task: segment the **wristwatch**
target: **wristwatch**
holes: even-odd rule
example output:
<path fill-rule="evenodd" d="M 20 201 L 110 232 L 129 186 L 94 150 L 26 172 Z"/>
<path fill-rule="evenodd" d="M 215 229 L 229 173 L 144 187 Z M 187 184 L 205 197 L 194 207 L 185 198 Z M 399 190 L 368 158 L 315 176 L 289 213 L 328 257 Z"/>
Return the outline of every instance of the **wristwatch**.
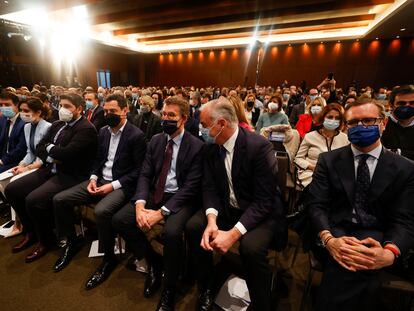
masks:
<path fill-rule="evenodd" d="M 171 212 L 166 210 L 162 208 L 160 210 L 162 215 L 165 219 L 169 217 L 168 216 L 172 213 Z"/>

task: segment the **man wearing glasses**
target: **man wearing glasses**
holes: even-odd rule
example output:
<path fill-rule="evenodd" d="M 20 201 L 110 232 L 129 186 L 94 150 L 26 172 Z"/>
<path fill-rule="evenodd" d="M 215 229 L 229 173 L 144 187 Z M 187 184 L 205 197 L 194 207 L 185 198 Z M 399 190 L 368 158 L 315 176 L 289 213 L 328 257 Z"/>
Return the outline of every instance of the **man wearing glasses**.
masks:
<path fill-rule="evenodd" d="M 166 100 L 163 108 L 162 125 L 164 133 L 154 135 L 149 144 L 135 194 L 130 203 L 125 206 L 114 216 L 112 223 L 125 240 L 129 249 L 137 259 L 145 258 L 148 265 L 148 272 L 144 287 L 144 297 L 150 297 L 157 291 L 161 284 L 162 271 L 165 271 L 164 287 L 156 310 L 161 311 L 174 310 L 175 288 L 183 261 L 184 246 L 183 233 L 185 224 L 201 205 L 196 199 L 200 197 L 202 170 L 202 153 L 203 142 L 186 131 L 184 127 L 189 115 L 189 103 L 184 99 L 174 95 Z M 163 243 L 163 264 L 158 258 L 144 232 L 149 230 L 162 221 L 165 221 L 162 233 Z"/>
<path fill-rule="evenodd" d="M 318 299 L 317 310 L 378 310 L 378 296 L 375 296 L 379 287 L 378 270 L 393 265 L 397 257 L 405 254 L 407 250 L 414 247 L 414 211 L 412 204 L 414 197 L 414 162 L 409 160 L 383 148 L 380 137 L 385 127 L 385 115 L 383 106 L 369 99 L 347 105 L 345 116 L 351 145 L 320 155 L 309 191 L 308 207 L 311 220 L 314 229 L 328 253 Z"/>
<path fill-rule="evenodd" d="M 385 147 L 392 150 L 398 150 L 400 154 L 414 161 L 414 85 L 405 85 L 403 86 L 394 88 L 390 97 L 390 103 L 392 110 L 392 114 L 381 139 Z"/>

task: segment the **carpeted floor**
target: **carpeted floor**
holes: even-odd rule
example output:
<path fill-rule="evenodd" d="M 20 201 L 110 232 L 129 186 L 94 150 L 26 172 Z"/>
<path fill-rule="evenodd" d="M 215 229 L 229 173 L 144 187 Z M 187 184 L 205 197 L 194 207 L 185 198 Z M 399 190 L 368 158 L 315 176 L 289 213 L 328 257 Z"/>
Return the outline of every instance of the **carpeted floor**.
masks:
<path fill-rule="evenodd" d="M 144 298 L 142 293 L 145 275 L 134 271 L 129 270 L 125 267 L 126 257 L 121 263 L 106 282 L 100 286 L 90 291 L 84 290 L 84 284 L 90 275 L 100 263 L 101 259 L 97 258 L 88 258 L 89 242 L 74 259 L 69 266 L 59 273 L 53 273 L 52 267 L 58 256 L 59 250 L 54 250 L 38 261 L 28 264 L 23 261 L 28 251 L 17 254 L 11 254 L 11 247 L 19 241 L 22 237 L 16 237 L 11 239 L 0 238 L 0 310 L 4 311 L 37 310 L 41 311 L 50 310 L 69 311 L 80 310 L 142 310 L 149 311 L 154 310 L 159 298 L 159 294 L 149 299 Z M 307 266 L 307 258 L 303 253 L 299 254 L 293 269 L 287 268 L 292 257 L 293 248 L 278 256 L 279 268 L 285 267 L 285 271 L 281 273 L 287 294 L 277 300 L 278 310 L 298 310 L 303 289 Z M 194 310 L 196 301 L 196 289 L 194 285 L 188 291 L 186 295 L 178 300 L 176 310 Z M 87 240 L 92 240 L 93 236 L 89 236 Z"/>

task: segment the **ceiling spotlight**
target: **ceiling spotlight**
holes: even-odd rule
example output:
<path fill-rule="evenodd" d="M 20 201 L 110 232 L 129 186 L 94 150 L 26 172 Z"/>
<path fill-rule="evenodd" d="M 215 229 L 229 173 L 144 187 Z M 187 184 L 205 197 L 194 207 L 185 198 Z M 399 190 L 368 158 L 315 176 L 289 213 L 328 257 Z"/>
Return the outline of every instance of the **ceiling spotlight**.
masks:
<path fill-rule="evenodd" d="M 304 43 L 305 47 L 307 44 L 308 43 Z"/>
<path fill-rule="evenodd" d="M 322 41 L 319 43 L 323 44 L 325 42 Z"/>
<path fill-rule="evenodd" d="M 396 38 L 399 39 L 401 37 L 397 35 Z"/>
<path fill-rule="evenodd" d="M 292 44 L 289 44 L 289 48 L 291 45 Z"/>
<path fill-rule="evenodd" d="M 342 41 L 339 40 L 336 42 L 340 43 Z"/>
<path fill-rule="evenodd" d="M 405 28 L 401 28 L 400 31 L 405 31 L 407 29 Z"/>
<path fill-rule="evenodd" d="M 377 37 L 374 39 L 379 40 L 379 38 Z"/>
<path fill-rule="evenodd" d="M 23 37 L 25 41 L 29 41 L 32 37 L 29 35 L 24 35 Z"/>
<path fill-rule="evenodd" d="M 6 4 L 7 4 L 10 2 L 6 0 L 3 2 Z"/>

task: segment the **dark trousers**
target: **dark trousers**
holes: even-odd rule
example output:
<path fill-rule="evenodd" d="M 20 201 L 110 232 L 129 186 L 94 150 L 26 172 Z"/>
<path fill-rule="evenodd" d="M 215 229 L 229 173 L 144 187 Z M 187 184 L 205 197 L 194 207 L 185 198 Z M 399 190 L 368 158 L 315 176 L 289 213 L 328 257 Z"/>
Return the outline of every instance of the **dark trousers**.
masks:
<path fill-rule="evenodd" d="M 378 277 L 379 270 L 358 271 L 354 272 L 347 270 L 341 266 L 330 256 L 328 256 L 318 294 L 316 310 L 339 310 L 356 310 L 366 311 L 373 310 L 379 310 L 377 303 L 379 299 L 377 295 L 380 284 Z M 369 229 L 357 229 L 351 225 L 351 228 L 338 227 L 331 230 L 332 234 L 336 237 L 351 236 L 361 240 L 365 238 L 370 237 L 382 243 L 383 239 L 383 233 L 377 230 Z"/>
<path fill-rule="evenodd" d="M 72 238 L 76 236 L 74 225 L 75 221 L 74 207 L 83 204 L 89 204 L 96 203 L 94 210 L 96 218 L 96 222 L 98 231 L 99 245 L 99 252 L 104 253 L 109 256 L 114 254 L 114 232 L 112 228 L 112 217 L 125 203 L 129 198 L 122 189 L 118 189 L 111 192 L 104 197 L 100 196 L 92 195 L 86 190 L 90 180 L 88 180 L 81 183 L 61 192 L 54 196 L 53 201 L 56 226 L 58 237 L 63 238 L 63 237 Z M 100 186 L 108 182 L 102 181 L 98 181 L 97 185 Z"/>
<path fill-rule="evenodd" d="M 194 213 L 194 209 L 190 206 L 184 206 L 176 213 L 172 213 L 165 221 L 162 233 L 164 247 L 163 250 L 163 261 L 165 273 L 165 283 L 168 288 L 175 288 L 183 261 L 184 245 L 183 234 L 186 223 Z M 129 203 L 123 207 L 120 211 L 115 214 L 112 220 L 113 227 L 117 230 L 126 241 L 128 249 L 138 258 L 146 258 L 150 265 L 154 260 L 154 252 L 144 232 L 137 225 L 135 209 L 135 204 Z M 168 199 L 164 199 L 160 206 L 152 207 L 155 209 L 160 207 Z"/>
<path fill-rule="evenodd" d="M 7 198 L 21 220 L 23 227 L 24 233 L 36 233 L 39 242 L 46 245 L 52 243 L 55 239 L 53 231 L 52 199 L 54 195 L 80 182 L 79 177 L 72 176 L 60 173 L 55 174 L 51 173 L 51 167 L 47 168 L 42 168 L 9 184 L 5 189 L 5 193 Z"/>
<path fill-rule="evenodd" d="M 268 250 L 273 242 L 276 229 L 276 221 L 272 218 L 267 218 L 255 228 L 249 231 L 241 237 L 240 241 L 239 250 L 246 276 L 246 281 L 249 291 L 253 310 L 267 311 L 271 309 L 271 289 L 272 273 L 267 260 Z M 205 285 L 212 282 L 210 277 L 214 274 L 213 267 L 213 253 L 203 250 L 200 245 L 202 235 L 207 225 L 207 218 L 204 210 L 200 210 L 189 220 L 186 226 L 186 234 L 189 246 L 189 250 L 191 265 L 195 275 L 201 284 Z M 220 230 L 229 230 L 237 223 L 241 215 L 242 211 L 238 210 L 232 210 L 229 216 L 219 215 L 217 219 L 217 224 Z"/>

